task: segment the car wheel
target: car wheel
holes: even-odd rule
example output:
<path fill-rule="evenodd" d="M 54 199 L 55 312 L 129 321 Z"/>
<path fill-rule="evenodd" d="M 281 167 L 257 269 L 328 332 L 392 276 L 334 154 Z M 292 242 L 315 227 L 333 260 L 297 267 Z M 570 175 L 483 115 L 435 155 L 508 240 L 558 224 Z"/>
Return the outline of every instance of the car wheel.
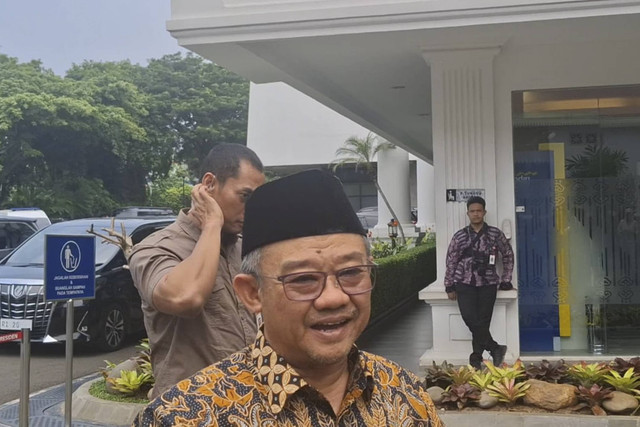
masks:
<path fill-rule="evenodd" d="M 100 317 L 98 331 L 98 338 L 96 342 L 96 346 L 103 351 L 113 351 L 122 347 L 126 338 L 127 326 L 126 316 L 121 306 L 117 304 L 113 304 L 108 306 L 101 312 Z"/>

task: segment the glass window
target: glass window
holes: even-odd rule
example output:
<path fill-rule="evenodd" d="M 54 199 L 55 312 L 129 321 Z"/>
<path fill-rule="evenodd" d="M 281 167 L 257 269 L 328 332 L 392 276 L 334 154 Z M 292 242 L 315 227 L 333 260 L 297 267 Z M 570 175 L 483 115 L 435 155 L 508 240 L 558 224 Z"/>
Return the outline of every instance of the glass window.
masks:
<path fill-rule="evenodd" d="M 640 351 L 640 339 L 636 332 L 640 325 L 640 270 L 638 266 L 640 251 L 640 86 L 624 86 L 526 91 L 514 92 L 512 96 L 518 260 L 521 348 L 522 352 L 603 353 L 634 354 Z"/>

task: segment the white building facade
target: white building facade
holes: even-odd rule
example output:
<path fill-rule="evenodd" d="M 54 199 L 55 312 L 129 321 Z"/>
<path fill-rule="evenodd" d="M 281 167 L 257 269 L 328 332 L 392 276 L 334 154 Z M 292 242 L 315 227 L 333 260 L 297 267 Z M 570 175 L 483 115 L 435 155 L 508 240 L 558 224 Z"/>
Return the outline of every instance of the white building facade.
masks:
<path fill-rule="evenodd" d="M 434 184 L 429 196 L 418 184 L 418 197 L 433 197 L 437 235 L 438 279 L 419 294 L 432 308 L 434 346 L 421 359 L 425 365 L 432 360 L 465 363 L 470 350 L 469 336 L 454 303 L 447 300 L 443 284 L 445 254 L 451 235 L 466 224 L 464 194 L 481 191 L 487 202 L 487 222 L 499 226 L 511 239 L 517 258 L 514 282 L 518 290 L 499 292 L 492 327 L 495 338 L 509 346 L 508 360 L 532 353 L 584 357 L 602 351 L 622 356 L 637 354 L 640 347 L 634 332 L 640 325 L 640 271 L 636 268 L 640 247 L 638 243 L 640 123 L 640 1 L 466 0 L 349 0 L 175 0 L 168 28 L 181 45 L 258 83 L 283 82 L 381 136 L 433 166 Z M 272 155 L 289 156 L 274 146 Z"/>

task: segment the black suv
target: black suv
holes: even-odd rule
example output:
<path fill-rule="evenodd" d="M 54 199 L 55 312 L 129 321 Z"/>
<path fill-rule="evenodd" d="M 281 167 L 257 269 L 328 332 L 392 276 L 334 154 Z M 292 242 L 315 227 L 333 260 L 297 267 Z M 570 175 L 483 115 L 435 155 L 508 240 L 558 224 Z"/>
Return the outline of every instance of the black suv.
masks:
<path fill-rule="evenodd" d="M 65 340 L 66 326 L 65 322 L 66 302 L 44 301 L 44 243 L 46 234 L 69 235 L 84 235 L 92 225 L 94 230 L 100 232 L 111 225 L 111 220 L 107 218 L 95 219 L 84 219 L 55 223 L 35 234 L 0 262 L 0 318 L 32 319 L 31 339 L 35 342 L 53 343 Z M 128 334 L 144 331 L 140 297 L 133 283 L 124 254 L 120 248 L 112 244 L 102 243 L 102 239 L 96 237 L 96 276 L 95 300 L 75 300 L 74 305 L 74 340 L 84 341 L 104 351 L 114 351 L 123 345 Z M 119 232 L 123 223 L 134 244 L 150 234 L 171 224 L 175 217 L 156 219 L 118 219 L 115 223 L 115 230 Z"/>

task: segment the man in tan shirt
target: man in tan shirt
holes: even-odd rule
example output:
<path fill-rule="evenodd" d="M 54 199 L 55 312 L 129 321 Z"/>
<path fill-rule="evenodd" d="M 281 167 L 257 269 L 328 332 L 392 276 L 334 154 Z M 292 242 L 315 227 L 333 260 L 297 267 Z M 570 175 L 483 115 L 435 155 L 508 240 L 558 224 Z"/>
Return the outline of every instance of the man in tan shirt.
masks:
<path fill-rule="evenodd" d="M 263 167 L 255 153 L 244 146 L 236 144 L 222 144 L 213 148 L 203 162 L 201 183 L 192 188 L 192 208 L 181 211 L 175 223 L 151 235 L 134 247 L 129 264 L 134 281 L 141 296 L 145 325 L 150 342 L 153 370 L 156 381 L 152 395 L 157 396 L 167 388 L 207 366 L 220 360 L 253 342 L 257 330 L 255 318 L 238 300 L 232 287 L 233 277 L 239 272 L 241 244 L 239 236 L 243 228 L 245 202 L 256 188 L 264 183 Z"/>

